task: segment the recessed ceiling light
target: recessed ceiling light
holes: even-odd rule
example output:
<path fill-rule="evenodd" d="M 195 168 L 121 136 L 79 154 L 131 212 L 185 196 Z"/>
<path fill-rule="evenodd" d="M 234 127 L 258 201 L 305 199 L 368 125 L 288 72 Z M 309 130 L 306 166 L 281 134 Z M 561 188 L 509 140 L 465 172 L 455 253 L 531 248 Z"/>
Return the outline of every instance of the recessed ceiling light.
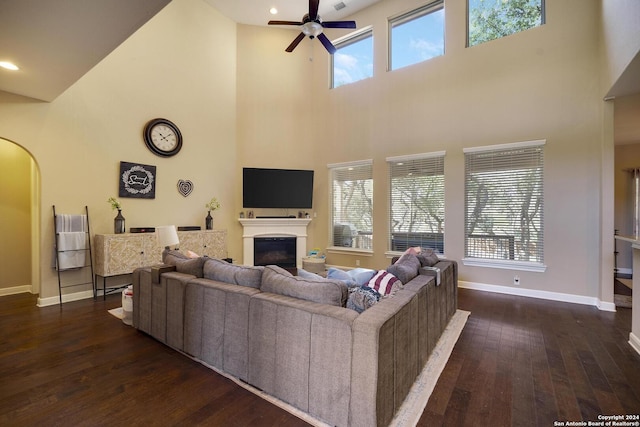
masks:
<path fill-rule="evenodd" d="M 278 12 L 277 8 L 273 7 L 270 9 L 270 13 L 273 15 L 276 15 Z"/>
<path fill-rule="evenodd" d="M 0 61 L 0 67 L 5 68 L 5 69 L 14 71 L 19 70 L 19 67 L 18 67 L 14 64 L 10 62 Z"/>

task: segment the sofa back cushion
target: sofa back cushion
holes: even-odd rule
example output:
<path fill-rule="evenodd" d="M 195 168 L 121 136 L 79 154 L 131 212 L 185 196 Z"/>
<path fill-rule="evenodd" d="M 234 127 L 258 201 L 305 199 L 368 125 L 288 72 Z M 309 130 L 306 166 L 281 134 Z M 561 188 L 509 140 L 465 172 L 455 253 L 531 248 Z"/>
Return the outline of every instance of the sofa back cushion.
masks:
<path fill-rule="evenodd" d="M 191 259 L 176 251 L 170 251 L 163 254 L 163 261 L 165 264 L 175 266 L 178 273 L 189 274 L 199 278 L 203 278 L 203 267 L 205 260 L 203 257 Z"/>
<path fill-rule="evenodd" d="M 264 267 L 255 266 L 243 266 L 235 265 L 219 259 L 212 258 L 208 258 L 204 264 L 204 278 L 226 283 L 255 288 L 259 289 L 262 278 L 262 274 Z"/>
<path fill-rule="evenodd" d="M 265 267 L 262 276 L 261 291 L 288 296 L 304 300 L 325 304 L 345 307 L 348 291 L 346 284 L 343 281 L 320 278 L 315 280 L 292 275 L 292 274 L 280 267 L 271 265 Z"/>

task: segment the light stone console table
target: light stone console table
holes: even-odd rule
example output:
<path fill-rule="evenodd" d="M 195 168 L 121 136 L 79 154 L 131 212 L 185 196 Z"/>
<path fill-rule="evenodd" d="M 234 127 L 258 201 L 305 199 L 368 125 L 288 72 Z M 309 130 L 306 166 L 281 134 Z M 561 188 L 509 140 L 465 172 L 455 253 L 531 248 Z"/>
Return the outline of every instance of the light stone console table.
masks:
<path fill-rule="evenodd" d="M 94 273 L 96 277 L 94 283 L 94 299 L 97 295 L 98 287 L 98 276 L 102 277 L 104 296 L 111 291 L 115 291 L 122 288 L 122 284 L 112 288 L 106 286 L 107 278 L 130 274 L 137 268 L 162 263 L 162 250 L 157 241 L 156 233 L 123 233 L 121 234 L 98 234 L 94 235 L 95 258 Z M 225 259 L 227 255 L 227 230 L 205 230 L 203 231 L 178 231 L 180 252 L 192 251 L 199 255 Z"/>
<path fill-rule="evenodd" d="M 640 355 L 640 237 L 614 235 L 617 240 L 629 242 L 632 244 L 633 258 L 632 270 L 633 268 L 632 283 L 633 290 L 632 299 L 632 320 L 631 331 L 629 337 L 629 343 Z"/>

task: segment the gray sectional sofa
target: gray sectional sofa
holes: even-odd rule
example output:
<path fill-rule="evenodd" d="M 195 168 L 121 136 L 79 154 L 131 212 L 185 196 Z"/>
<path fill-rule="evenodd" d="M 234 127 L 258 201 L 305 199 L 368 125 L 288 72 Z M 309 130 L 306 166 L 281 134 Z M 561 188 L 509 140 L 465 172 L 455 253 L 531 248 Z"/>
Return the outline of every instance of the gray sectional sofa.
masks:
<path fill-rule="evenodd" d="M 276 266 L 252 267 L 233 265 L 217 259 L 202 258 L 186 260 L 168 256 L 164 263 L 174 264 L 136 269 L 133 275 L 134 295 L 133 326 L 139 330 L 201 362 L 233 376 L 331 425 L 340 426 L 387 426 L 403 401 L 457 307 L 457 264 L 453 261 L 440 261 L 434 266 L 441 271 L 441 284 L 437 285 L 433 270 L 417 269 L 414 276 L 400 290 L 360 313 L 345 307 L 349 292 L 345 283 L 338 280 L 300 278 Z"/>

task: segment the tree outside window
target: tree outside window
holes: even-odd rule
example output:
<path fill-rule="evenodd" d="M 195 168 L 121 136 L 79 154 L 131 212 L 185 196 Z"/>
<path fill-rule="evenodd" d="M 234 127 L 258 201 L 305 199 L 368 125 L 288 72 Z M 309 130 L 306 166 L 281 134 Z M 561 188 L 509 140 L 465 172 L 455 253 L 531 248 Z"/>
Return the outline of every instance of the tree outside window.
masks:
<path fill-rule="evenodd" d="M 544 0 L 468 0 L 468 46 L 473 46 L 542 25 L 544 21 Z"/>

